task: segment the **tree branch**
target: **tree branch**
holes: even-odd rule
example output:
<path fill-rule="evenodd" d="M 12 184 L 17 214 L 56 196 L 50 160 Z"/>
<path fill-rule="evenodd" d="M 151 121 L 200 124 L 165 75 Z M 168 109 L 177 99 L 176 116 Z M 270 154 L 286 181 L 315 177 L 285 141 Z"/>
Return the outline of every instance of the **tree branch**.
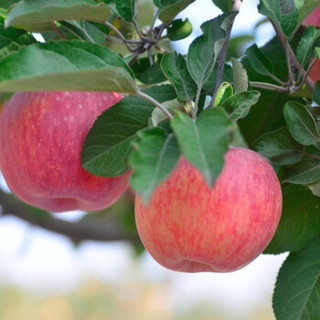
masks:
<path fill-rule="evenodd" d="M 308 75 L 308 74 L 300 64 L 293 50 L 288 41 L 285 40 L 283 35 L 281 31 L 275 23 L 271 20 L 270 21 L 271 23 L 283 48 L 286 52 L 287 54 L 287 58 L 289 58 L 288 65 L 290 66 L 291 64 L 301 73 L 306 85 L 311 92 L 313 92 L 314 88 L 314 84 L 312 80 Z M 290 75 L 290 68 L 288 71 Z"/>
<path fill-rule="evenodd" d="M 125 240 L 137 244 L 141 243 L 137 234 L 130 234 L 125 232 L 117 222 L 110 219 L 85 219 L 75 222 L 70 222 L 58 219 L 54 217 L 50 214 L 44 211 L 37 213 L 27 205 L 19 201 L 11 194 L 7 194 L 0 190 L 0 198 L 1 212 L 2 216 L 11 215 L 19 218 L 31 224 L 56 233 L 67 236 L 77 242 L 80 242 L 85 240 L 104 241 L 114 241 Z"/>
<path fill-rule="evenodd" d="M 217 58 L 218 69 L 217 73 L 217 77 L 215 86 L 211 100 L 208 106 L 208 108 L 212 107 L 217 94 L 219 88 L 222 82 L 223 76 L 224 67 L 226 59 L 227 54 L 227 50 L 229 42 L 232 29 L 234 23 L 235 17 L 234 17 L 231 22 L 226 31 L 226 38 L 224 42 L 223 46 Z M 232 11 L 235 12 L 239 12 L 240 8 L 241 5 L 243 0 L 233 0 L 233 6 Z"/>

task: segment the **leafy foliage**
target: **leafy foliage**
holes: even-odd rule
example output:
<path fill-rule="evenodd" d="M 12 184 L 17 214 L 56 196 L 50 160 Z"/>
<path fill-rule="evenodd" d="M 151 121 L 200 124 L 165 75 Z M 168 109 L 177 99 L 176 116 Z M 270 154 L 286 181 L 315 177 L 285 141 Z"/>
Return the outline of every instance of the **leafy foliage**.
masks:
<path fill-rule="evenodd" d="M 96 4 L 93 0 L 59 0 L 54 2 L 46 0 L 22 0 L 15 5 L 8 15 L 5 22 L 5 26 L 19 26 L 31 31 L 38 31 L 39 25 L 49 24 L 53 21 L 64 20 L 84 20 L 103 21 L 107 19 L 110 13 L 109 8 L 103 3 Z"/>
<path fill-rule="evenodd" d="M 196 95 L 197 87 L 195 83 L 191 77 L 186 67 L 186 61 L 182 55 L 172 54 L 168 54 L 163 57 L 161 64 L 163 71 L 171 83 L 172 83 L 176 90 L 178 98 L 182 100 L 186 100 L 191 101 Z"/>
<path fill-rule="evenodd" d="M 175 17 L 175 16 L 189 5 L 195 1 L 196 0 L 154 0 L 155 5 L 159 8 L 160 12 L 159 15 L 160 20 L 167 24 L 170 24 L 171 22 Z"/>
<path fill-rule="evenodd" d="M 235 14 L 228 14 L 217 17 L 218 18 L 205 22 L 201 27 L 203 35 L 195 39 L 190 46 L 188 53 L 187 63 L 188 69 L 192 77 L 200 89 L 208 79 L 213 70 L 217 57 L 219 53 L 222 48 L 223 43 L 226 38 L 226 34 L 225 30 L 228 24 Z"/>
<path fill-rule="evenodd" d="M 118 103 L 101 114 L 98 118 L 88 134 L 83 147 L 82 156 L 82 166 L 87 170 L 93 174 L 101 176 L 117 176 L 127 171 L 129 167 L 128 160 L 131 150 L 131 144 L 138 131 L 149 127 L 149 119 L 154 108 L 152 104 L 139 97 L 128 96 L 124 98 Z M 169 100 L 174 96 L 174 92 L 170 86 L 163 85 L 157 93 L 162 96 L 154 96 L 161 102 Z M 154 88 L 150 88 L 147 92 L 152 96 Z"/>
<path fill-rule="evenodd" d="M 136 87 L 132 71 L 121 57 L 107 48 L 94 44 L 76 40 L 72 41 L 63 41 L 54 43 L 34 44 L 23 48 L 0 60 L 0 67 L 2 71 L 0 75 L 0 90 L 6 91 L 29 90 L 94 90 L 128 92 L 136 92 Z"/>
<path fill-rule="evenodd" d="M 320 218 L 319 214 L 320 202 L 320 198 L 315 196 L 305 187 L 292 185 L 283 189 L 283 209 L 281 219 L 277 230 L 272 240 L 266 249 L 265 253 L 277 254 L 289 251 L 292 252 L 296 252 L 304 248 L 310 240 L 318 235 L 320 230 Z"/>
<path fill-rule="evenodd" d="M 143 201 L 147 203 L 157 185 L 168 176 L 174 168 L 179 159 L 180 153 L 176 138 L 172 133 L 168 133 L 164 130 L 160 128 L 153 128 L 153 129 L 142 131 L 134 143 L 135 149 L 130 158 L 130 162 L 134 171 L 131 178 L 131 184 L 142 197 Z M 149 181 L 146 185 L 145 181 Z"/>
<path fill-rule="evenodd" d="M 4 21 L 5 20 L 0 17 L 0 58 L 1 58 L 7 55 L 13 51 L 15 51 L 21 48 L 22 46 L 34 43 L 35 41 L 34 37 L 30 34 L 22 30 L 17 29 L 13 28 L 5 28 L 4 25 Z"/>
<path fill-rule="evenodd" d="M 290 38 L 304 19 L 320 4 L 317 0 L 308 0 L 310 1 L 300 0 L 295 2 L 289 1 L 267 0 L 261 0 L 259 7 L 260 13 L 269 17 L 281 30 L 286 37 Z"/>
<path fill-rule="evenodd" d="M 228 118 L 223 110 L 219 109 L 210 109 L 205 111 L 198 117 L 196 121 L 192 119 L 183 113 L 178 113 L 171 121 L 173 129 L 177 136 L 182 152 L 186 159 L 201 171 L 208 186 L 212 187 L 215 180 L 219 174 L 223 166 L 224 160 L 224 154 L 228 147 L 228 134 L 231 129 L 232 131 L 233 124 Z"/>
<path fill-rule="evenodd" d="M 273 305 L 276 317 L 280 320 L 300 320 L 304 319 L 309 320 L 319 319 L 320 310 L 319 299 L 319 288 L 320 250 L 320 240 L 317 238 L 310 242 L 309 245 L 299 252 L 290 254 L 288 258 L 281 268 L 278 276 L 273 299 Z"/>
<path fill-rule="evenodd" d="M 176 52 L 170 42 L 187 38 L 192 33 L 192 23 L 176 16 L 196 0 L 154 0 L 152 4 L 142 4 L 137 0 L 62 0 L 56 1 L 40 0 L 2 1 L 0 5 L 0 105 L 8 96 L 7 92 L 23 90 L 64 90 L 117 91 L 125 95 L 122 100 L 101 114 L 90 129 L 83 146 L 81 158 L 83 168 L 95 175 L 114 177 L 132 169 L 131 185 L 147 204 L 155 189 L 173 170 L 180 156 L 184 157 L 202 173 L 208 186 L 212 187 L 224 164 L 224 155 L 229 145 L 246 146 L 254 149 L 270 161 L 278 174 L 283 190 L 283 212 L 276 234 L 264 252 L 274 254 L 290 251 L 289 256 L 280 271 L 275 290 L 273 305 L 277 319 L 319 319 L 320 310 L 318 293 L 320 214 L 320 80 L 315 84 L 305 73 L 315 58 L 320 58 L 319 38 L 320 30 L 317 26 L 305 27 L 300 24 L 319 4 L 319 0 L 260 0 L 259 12 L 270 19 L 278 35 L 260 48 L 252 42 L 242 56 L 231 46 L 239 42 L 229 38 L 237 12 L 232 12 L 234 1 L 212 0 L 213 4 L 219 7 L 224 13 L 218 17 L 202 23 L 200 35 L 193 40 L 186 55 Z M 138 19 L 146 5 L 157 9 L 154 16 L 145 17 L 141 26 Z M 46 43 L 37 42 L 31 32 L 41 32 Z M 247 42 L 251 41 L 253 36 L 244 35 Z"/>
<path fill-rule="evenodd" d="M 231 0 L 212 0 L 214 4 L 220 8 L 223 12 L 228 12 L 232 11 L 232 7 L 233 1 Z"/>

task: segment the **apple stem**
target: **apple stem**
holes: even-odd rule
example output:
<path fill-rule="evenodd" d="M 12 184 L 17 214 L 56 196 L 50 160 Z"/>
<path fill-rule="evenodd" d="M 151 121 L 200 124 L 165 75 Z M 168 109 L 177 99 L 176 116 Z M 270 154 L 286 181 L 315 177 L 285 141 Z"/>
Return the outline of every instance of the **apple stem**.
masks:
<path fill-rule="evenodd" d="M 173 115 L 161 104 L 156 100 L 150 96 L 141 91 L 139 91 L 138 90 L 137 95 L 143 98 L 149 102 L 151 103 L 162 111 L 169 119 L 173 118 Z"/>

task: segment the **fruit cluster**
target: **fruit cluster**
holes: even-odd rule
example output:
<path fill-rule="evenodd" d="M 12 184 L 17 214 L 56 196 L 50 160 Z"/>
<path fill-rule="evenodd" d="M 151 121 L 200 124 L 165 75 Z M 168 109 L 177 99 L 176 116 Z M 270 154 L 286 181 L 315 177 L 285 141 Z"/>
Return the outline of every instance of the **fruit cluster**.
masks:
<path fill-rule="evenodd" d="M 225 272 L 241 268 L 257 257 L 269 243 L 277 227 L 281 215 L 282 199 L 280 184 L 272 167 L 262 156 L 250 150 L 241 148 L 232 148 L 225 154 L 225 165 L 213 188 L 207 186 L 200 172 L 182 157 L 173 172 L 154 192 L 149 203 L 145 205 L 137 195 L 135 209 L 137 229 L 143 243 L 152 256 L 161 264 L 170 269 L 188 272 L 208 271 Z M 118 177 L 97 177 L 81 168 L 81 148 L 87 133 L 98 115 L 121 99 L 118 93 L 90 92 L 42 92 L 17 92 L 7 103 L 0 118 L 0 167 L 7 184 L 15 195 L 29 204 L 51 211 L 62 211 L 78 209 L 91 211 L 102 209 L 109 206 L 118 199 L 128 186 L 130 171 Z"/>

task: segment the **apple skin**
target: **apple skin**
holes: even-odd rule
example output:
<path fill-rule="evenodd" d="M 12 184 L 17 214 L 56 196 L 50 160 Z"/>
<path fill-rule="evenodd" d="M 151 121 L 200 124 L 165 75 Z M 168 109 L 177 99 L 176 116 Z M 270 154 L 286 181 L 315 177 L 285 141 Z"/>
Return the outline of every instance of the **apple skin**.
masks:
<path fill-rule="evenodd" d="M 46 210 L 58 212 L 78 209 L 89 211 L 101 210 L 109 206 L 118 199 L 128 186 L 129 172 L 117 177 L 98 177 L 91 174 L 82 168 L 80 156 L 83 143 L 90 128 L 99 114 L 120 100 L 121 96 L 117 93 L 99 92 L 70 92 L 39 91 L 35 92 L 16 92 L 6 104 L 0 118 L 0 167 L 3 175 L 11 191 L 19 198 L 29 204 Z"/>
<path fill-rule="evenodd" d="M 139 195 L 136 196 L 135 209 L 136 225 L 143 244 L 156 261 L 168 269 L 185 272 L 200 272 L 204 271 L 221 272 L 229 272 L 242 268 L 257 257 L 267 246 L 274 234 L 278 225 L 282 209 L 282 197 L 281 188 L 277 177 L 273 169 L 264 157 L 253 151 L 242 148 L 230 148 L 225 155 L 225 164 L 212 189 L 207 186 L 200 172 L 182 156 L 172 174 L 156 188 L 148 204 L 144 205 Z"/>
<path fill-rule="evenodd" d="M 312 79 L 314 83 L 318 81 L 319 79 L 320 81 L 320 60 L 316 61 L 316 62 L 311 69 L 309 73 L 310 78 Z"/>
<path fill-rule="evenodd" d="M 320 6 L 319 6 L 303 21 L 303 25 L 308 25 L 318 27 L 320 27 Z M 320 80 L 320 61 L 318 60 L 311 69 L 309 75 L 313 82 L 318 82 L 316 81 Z"/>
<path fill-rule="evenodd" d="M 310 14 L 309 15 L 303 22 L 304 25 L 309 25 L 317 27 L 320 27 L 320 6 L 319 6 Z"/>

